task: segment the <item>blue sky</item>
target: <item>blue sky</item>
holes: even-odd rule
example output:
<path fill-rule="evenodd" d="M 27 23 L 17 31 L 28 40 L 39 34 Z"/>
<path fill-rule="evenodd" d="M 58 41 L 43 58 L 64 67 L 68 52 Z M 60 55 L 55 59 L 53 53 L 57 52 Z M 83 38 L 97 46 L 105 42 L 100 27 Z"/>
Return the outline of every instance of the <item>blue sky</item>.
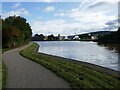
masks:
<path fill-rule="evenodd" d="M 40 34 L 48 35 L 52 34 L 57 35 L 59 34 L 64 35 L 71 35 L 89 32 L 100 31 L 109 30 L 109 27 L 111 31 L 117 30 L 118 26 L 118 21 L 117 23 L 118 17 L 118 3 L 116 2 L 100 2 L 100 0 L 93 0 L 89 2 L 89 0 L 85 0 L 85 2 L 52 2 L 49 0 L 49 2 L 3 2 L 2 5 L 2 17 L 5 18 L 9 16 L 18 15 L 16 16 L 21 16 L 27 19 L 27 20 L 30 24 L 33 31 L 33 35 L 37 33 Z"/>

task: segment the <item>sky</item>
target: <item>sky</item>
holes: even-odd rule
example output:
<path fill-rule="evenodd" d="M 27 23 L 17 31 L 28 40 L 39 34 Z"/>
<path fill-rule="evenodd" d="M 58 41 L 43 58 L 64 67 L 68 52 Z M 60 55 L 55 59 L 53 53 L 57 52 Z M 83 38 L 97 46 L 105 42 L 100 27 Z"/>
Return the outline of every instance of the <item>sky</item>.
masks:
<path fill-rule="evenodd" d="M 9 1 L 5 0 L 6 1 L 2 2 L 2 18 L 4 18 L 4 19 L 9 16 L 14 16 L 12 15 L 20 16 L 26 18 L 28 23 L 30 23 L 32 29 L 33 35 L 38 34 L 50 35 L 51 34 L 58 35 L 58 34 L 67 36 L 68 35 L 72 35 L 90 32 L 99 31 L 107 31 L 105 30 L 116 31 L 118 28 L 118 2 L 103 2 L 106 0 L 82 0 L 85 2 L 64 2 L 61 0 L 61 2 L 54 2 L 54 0 L 42 0 L 39 2 L 22 2 L 22 0 L 19 2 L 14 2 L 16 0 L 13 0 L 13 2 L 7 2 Z M 36 0 L 38 1 L 40 0 Z"/>

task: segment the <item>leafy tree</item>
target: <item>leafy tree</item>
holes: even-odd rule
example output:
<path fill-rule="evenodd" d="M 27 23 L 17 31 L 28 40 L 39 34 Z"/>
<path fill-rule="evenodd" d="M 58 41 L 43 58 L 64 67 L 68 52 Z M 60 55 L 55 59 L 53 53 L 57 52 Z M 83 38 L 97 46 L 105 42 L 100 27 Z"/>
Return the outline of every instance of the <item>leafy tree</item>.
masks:
<path fill-rule="evenodd" d="M 120 43 L 120 26 L 118 30 L 119 31 L 112 32 L 109 34 L 103 35 L 105 36 L 100 36 L 98 39 L 99 42 L 106 43 Z"/>
<path fill-rule="evenodd" d="M 118 33 L 117 37 L 118 35 L 118 40 L 120 41 L 120 26 L 117 32 Z"/>
<path fill-rule="evenodd" d="M 25 35 L 24 40 L 30 40 L 32 36 L 32 32 L 31 27 L 29 24 L 28 22 L 27 24 L 27 20 L 25 18 L 18 16 L 11 16 L 5 19 L 5 20 L 9 25 L 14 26 L 20 30 L 24 35 L 24 37 Z"/>
<path fill-rule="evenodd" d="M 3 38 L 2 42 L 3 40 L 2 46 L 3 44 L 3 48 L 11 47 L 11 43 L 14 42 L 15 42 L 17 46 L 23 45 L 25 43 L 30 41 L 32 36 L 32 31 L 30 26 L 28 22 L 27 24 L 27 20 L 25 18 L 18 16 L 11 16 L 3 20 L 2 18 L 2 40 Z"/>
<path fill-rule="evenodd" d="M 55 40 L 55 38 L 53 34 L 52 34 L 48 36 L 48 40 L 53 41 L 51 40 Z"/>
<path fill-rule="evenodd" d="M 35 37 L 39 37 L 39 35 L 37 34 L 35 34 Z"/>
<path fill-rule="evenodd" d="M 39 35 L 40 39 L 40 40 L 44 40 L 44 35 L 42 34 Z"/>

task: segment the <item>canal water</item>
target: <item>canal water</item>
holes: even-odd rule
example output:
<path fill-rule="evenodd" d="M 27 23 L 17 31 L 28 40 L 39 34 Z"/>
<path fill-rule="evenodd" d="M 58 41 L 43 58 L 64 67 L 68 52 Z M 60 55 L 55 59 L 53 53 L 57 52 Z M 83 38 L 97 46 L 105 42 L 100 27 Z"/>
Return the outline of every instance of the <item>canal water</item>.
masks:
<path fill-rule="evenodd" d="M 52 55 L 59 56 L 67 58 L 74 59 L 80 61 L 86 62 L 98 65 L 109 68 L 119 71 L 120 71 L 120 64 L 119 60 L 120 54 L 120 47 L 119 45 L 115 45 L 111 44 L 113 45 L 108 44 L 104 45 L 103 44 L 99 44 L 96 42 L 92 42 L 76 41 L 40 41 L 35 43 L 37 43 L 41 46 L 40 47 L 38 52 L 44 53 Z"/>

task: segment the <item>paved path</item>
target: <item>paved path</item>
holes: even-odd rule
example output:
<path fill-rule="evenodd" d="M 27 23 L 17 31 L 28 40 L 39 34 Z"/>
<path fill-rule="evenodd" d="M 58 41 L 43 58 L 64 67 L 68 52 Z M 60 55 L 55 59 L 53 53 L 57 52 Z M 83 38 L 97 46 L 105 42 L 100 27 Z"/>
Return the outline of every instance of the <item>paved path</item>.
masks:
<path fill-rule="evenodd" d="M 3 59 L 5 64 L 7 65 L 8 69 L 8 73 L 7 88 L 70 88 L 69 84 L 61 78 L 60 78 L 53 73 L 49 70 L 39 64 L 36 63 L 32 61 L 25 58 L 19 54 L 19 50 L 20 51 L 25 48 L 31 45 L 31 43 L 29 44 L 24 46 L 13 50 L 8 51 L 3 54 Z"/>

